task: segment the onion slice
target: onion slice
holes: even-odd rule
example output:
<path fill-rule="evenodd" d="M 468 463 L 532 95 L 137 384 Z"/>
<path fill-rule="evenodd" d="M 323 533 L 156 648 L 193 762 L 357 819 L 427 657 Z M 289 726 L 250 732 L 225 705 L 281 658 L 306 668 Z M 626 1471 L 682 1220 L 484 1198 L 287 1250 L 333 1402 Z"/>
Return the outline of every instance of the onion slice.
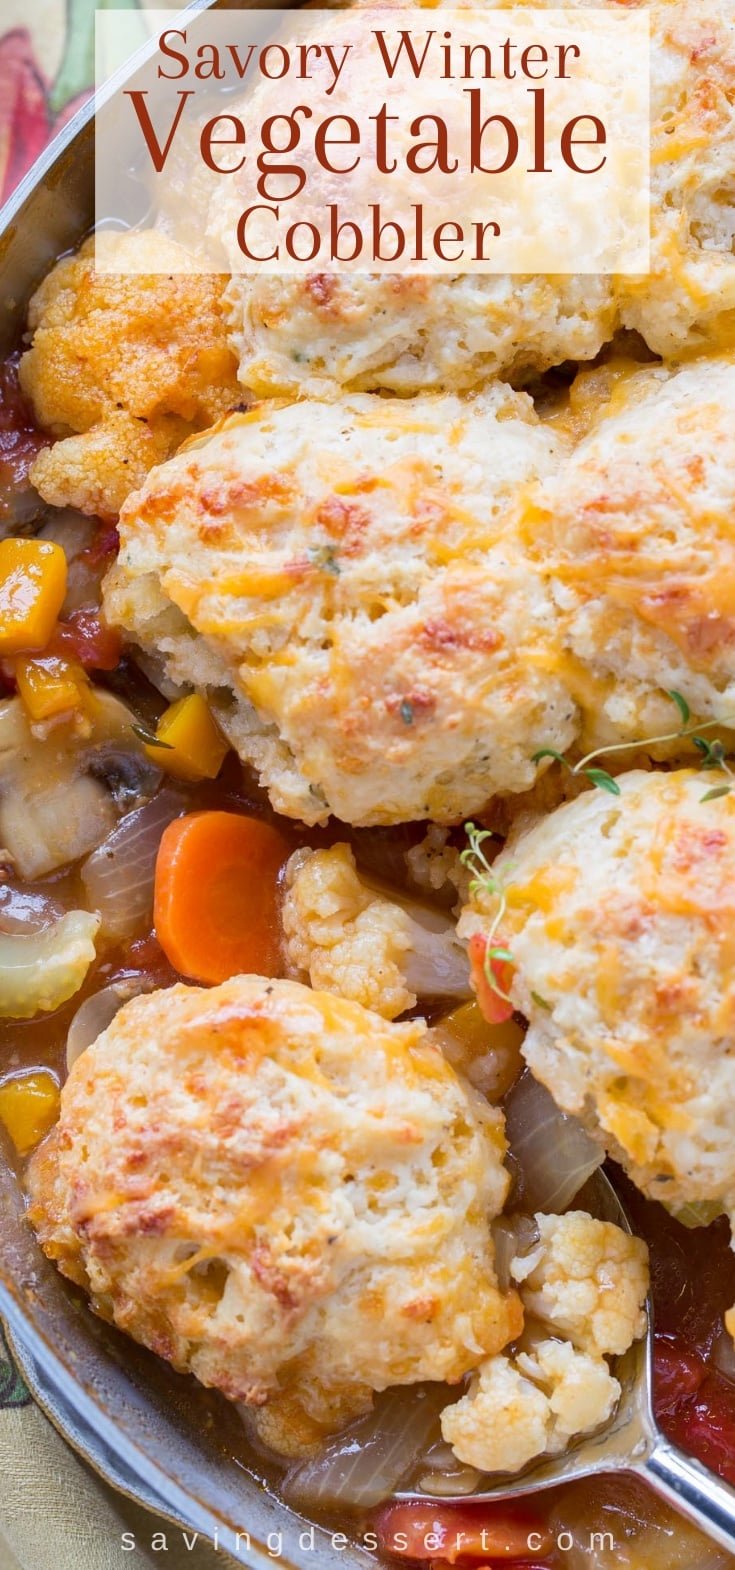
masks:
<path fill-rule="evenodd" d="M 495 1250 L 495 1274 L 501 1292 L 507 1293 L 514 1284 L 511 1272 L 511 1267 L 514 1260 L 533 1252 L 540 1240 L 540 1233 L 534 1218 L 519 1213 L 510 1217 L 502 1216 L 493 1223 L 492 1231 Z"/>
<path fill-rule="evenodd" d="M 421 1492 L 440 1499 L 472 1494 L 477 1488 L 483 1475 L 476 1469 L 468 1467 L 457 1467 L 454 1471 L 444 1471 L 436 1470 L 425 1473 L 418 1480 L 417 1485 Z"/>
<path fill-rule="evenodd" d="M 300 1509 L 343 1507 L 369 1509 L 388 1498 L 437 1436 L 439 1414 L 452 1396 L 446 1384 L 394 1387 L 377 1397 L 373 1411 L 329 1442 L 322 1454 L 288 1471 L 283 1487 L 283 1495 L 287 1503 Z"/>
<path fill-rule="evenodd" d="M 71 1070 L 76 1061 L 113 1021 L 123 1004 L 147 988 L 133 980 L 123 981 L 112 984 L 86 998 L 73 1016 L 67 1036 L 66 1053 L 67 1072 Z"/>
<path fill-rule="evenodd" d="M 176 791 L 163 789 L 151 801 L 124 816 L 105 839 L 83 864 L 81 874 L 89 904 L 101 915 L 104 932 L 114 937 L 128 937 L 141 929 L 151 919 L 156 858 L 162 835 L 168 824 L 185 810 L 184 800 Z"/>
<path fill-rule="evenodd" d="M 604 1161 L 604 1150 L 587 1133 L 577 1119 L 561 1112 L 550 1094 L 527 1070 L 514 1085 L 505 1102 L 506 1131 L 516 1175 L 517 1186 L 513 1196 L 513 1204 L 532 1212 L 559 1213 L 565 1211 L 588 1179 Z"/>

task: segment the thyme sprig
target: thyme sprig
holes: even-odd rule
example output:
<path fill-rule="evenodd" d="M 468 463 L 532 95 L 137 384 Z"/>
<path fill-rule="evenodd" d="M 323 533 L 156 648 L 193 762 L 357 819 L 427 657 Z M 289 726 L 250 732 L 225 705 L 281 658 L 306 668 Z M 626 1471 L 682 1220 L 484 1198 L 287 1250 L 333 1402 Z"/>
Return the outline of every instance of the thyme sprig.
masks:
<path fill-rule="evenodd" d="M 683 724 L 676 730 L 639 740 L 613 744 L 595 749 L 575 764 L 571 764 L 561 753 L 551 748 L 543 748 L 533 755 L 533 763 L 548 757 L 559 763 L 574 777 L 584 776 L 594 785 L 615 796 L 621 796 L 621 789 L 616 779 L 605 768 L 591 767 L 601 758 L 679 740 L 690 739 L 701 754 L 700 769 L 705 770 L 716 770 L 728 776 L 729 781 L 735 782 L 735 774 L 728 763 L 725 745 L 718 737 L 710 741 L 704 733 L 715 729 L 722 724 L 735 726 L 735 716 L 731 720 L 712 720 L 701 724 L 690 724 L 691 712 L 687 701 L 679 692 L 672 689 L 666 693 L 678 709 Z M 730 794 L 733 784 L 724 783 L 709 791 L 701 798 L 704 803 Z"/>
<path fill-rule="evenodd" d="M 132 732 L 145 746 L 167 750 L 174 750 L 173 745 L 160 738 L 145 726 L 138 723 L 133 723 L 130 727 Z"/>
<path fill-rule="evenodd" d="M 470 821 L 464 827 L 470 844 L 460 854 L 460 861 L 471 873 L 469 891 L 472 896 L 479 892 L 496 900 L 496 908 L 487 934 L 483 963 L 483 972 L 490 989 L 506 1003 L 512 1004 L 512 1000 L 501 984 L 493 968 L 493 961 L 503 961 L 515 966 L 515 957 L 508 948 L 494 942 L 502 924 L 507 908 L 507 897 L 505 877 L 513 867 L 506 863 L 503 876 L 499 876 L 489 862 L 482 848 L 486 840 L 496 838 L 491 830 L 483 830 Z"/>

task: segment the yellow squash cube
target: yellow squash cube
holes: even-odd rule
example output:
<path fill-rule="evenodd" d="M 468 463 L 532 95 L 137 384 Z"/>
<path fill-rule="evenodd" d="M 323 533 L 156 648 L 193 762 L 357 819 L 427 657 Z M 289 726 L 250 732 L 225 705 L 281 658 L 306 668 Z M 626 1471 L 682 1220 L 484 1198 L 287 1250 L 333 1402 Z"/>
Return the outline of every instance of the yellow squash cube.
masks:
<path fill-rule="evenodd" d="M 146 745 L 147 754 L 161 769 L 179 779 L 190 781 L 215 779 L 230 747 L 218 727 L 205 700 L 199 694 L 192 694 L 175 702 L 162 715 L 156 728 L 156 740 L 160 745 Z"/>
<path fill-rule="evenodd" d="M 8 538 L 0 542 L 0 657 L 44 649 L 49 642 L 66 594 L 67 566 L 64 550 L 55 543 L 38 539 Z"/>
<path fill-rule="evenodd" d="M 40 1070 L 32 1073 L 13 1076 L 0 1085 L 0 1121 L 7 1131 L 18 1154 L 25 1155 L 36 1146 L 57 1120 L 59 1113 L 60 1091 L 57 1083 L 51 1072 Z"/>
<path fill-rule="evenodd" d="M 81 666 L 62 657 L 48 655 L 36 657 L 21 657 L 15 663 L 15 675 L 19 693 L 32 723 L 38 723 L 62 713 L 83 707 L 89 684 Z"/>

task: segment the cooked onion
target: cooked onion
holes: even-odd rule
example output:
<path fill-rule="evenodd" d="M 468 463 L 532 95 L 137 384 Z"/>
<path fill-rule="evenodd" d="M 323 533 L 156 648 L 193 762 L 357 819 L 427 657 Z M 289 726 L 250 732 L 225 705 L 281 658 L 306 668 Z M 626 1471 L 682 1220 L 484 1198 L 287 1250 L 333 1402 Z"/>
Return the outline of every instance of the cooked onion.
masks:
<path fill-rule="evenodd" d="M 472 997 L 469 962 L 466 945 L 457 934 L 456 919 L 445 910 L 411 896 L 379 879 L 362 875 L 361 880 L 364 886 L 403 910 L 409 921 L 410 945 L 402 955 L 401 963 L 406 984 L 418 999 L 431 998 L 468 999 Z"/>
<path fill-rule="evenodd" d="M 475 1491 L 483 1475 L 474 1468 L 464 1467 L 453 1471 L 434 1471 L 423 1474 L 418 1481 L 418 1488 L 433 1497 L 448 1498 L 470 1494 Z"/>
<path fill-rule="evenodd" d="M 282 1493 L 288 1504 L 299 1508 L 371 1508 L 390 1496 L 436 1436 L 439 1413 L 452 1396 L 445 1385 L 425 1385 L 410 1387 L 395 1387 L 377 1397 L 373 1411 L 330 1442 L 320 1456 L 292 1468 L 286 1477 Z"/>
<path fill-rule="evenodd" d="M 84 554 L 93 541 L 96 527 L 92 519 L 71 509 L 52 512 L 39 533 L 40 537 L 60 545 L 65 553 L 67 561 L 67 589 L 62 613 L 65 617 L 72 609 L 97 603 L 99 599 L 99 586 L 102 569 L 101 565 L 95 567 Z"/>
<path fill-rule="evenodd" d="M 417 997 L 469 998 L 471 994 L 469 963 L 465 944 L 458 938 L 453 920 L 449 920 L 437 911 L 426 914 L 423 910 L 417 915 L 418 906 L 409 907 L 399 899 L 411 920 L 411 946 L 403 956 L 403 969 L 407 985 Z"/>
<path fill-rule="evenodd" d="M 493 1224 L 492 1232 L 495 1249 L 495 1273 L 501 1292 L 508 1292 L 513 1283 L 511 1273 L 511 1265 L 514 1259 L 532 1252 L 538 1243 L 540 1235 L 538 1227 L 532 1217 L 519 1214 L 512 1217 L 502 1217 Z"/>
<path fill-rule="evenodd" d="M 185 695 L 187 688 L 171 680 L 166 671 L 166 661 L 164 656 L 157 651 L 145 651 L 136 647 L 135 654 L 135 661 L 136 665 L 150 683 L 170 703 Z"/>
<path fill-rule="evenodd" d="M 440 1438 L 420 1459 L 421 1466 L 425 1469 L 415 1480 L 417 1489 L 436 1498 L 443 1498 L 472 1493 L 477 1487 L 483 1475 L 476 1469 L 465 1465 L 460 1462 L 449 1444 Z M 408 1488 L 413 1490 L 414 1480 L 408 1479 Z M 455 1390 L 449 1399 L 457 1399 Z"/>
<path fill-rule="evenodd" d="M 146 988 L 131 980 L 111 984 L 100 991 L 86 998 L 74 1015 L 67 1035 L 66 1056 L 67 1070 L 70 1071 L 76 1061 L 111 1023 L 125 1002 Z"/>
<path fill-rule="evenodd" d="M 721 1201 L 705 1201 L 688 1203 L 681 1205 L 664 1205 L 673 1217 L 688 1229 L 695 1229 L 709 1226 L 725 1212 Z"/>
<path fill-rule="evenodd" d="M 38 493 L 30 483 L 26 480 L 10 484 L 3 483 L 0 487 L 0 537 L 4 538 L 20 532 L 32 532 L 27 527 L 36 522 L 44 507 Z"/>
<path fill-rule="evenodd" d="M 604 1159 L 604 1151 L 586 1132 L 577 1119 L 561 1113 L 547 1090 L 527 1070 L 511 1090 L 505 1102 L 506 1130 L 515 1169 L 517 1186 L 513 1201 L 528 1211 L 560 1213 L 567 1209 L 578 1192 Z"/>
<path fill-rule="evenodd" d="M 104 929 L 110 936 L 125 937 L 136 932 L 148 922 L 152 914 L 155 861 L 162 834 L 167 825 L 184 811 L 183 798 L 173 790 L 164 789 L 149 802 L 123 817 L 99 847 L 87 858 L 81 869 L 84 886 L 90 905 L 100 913 Z"/>

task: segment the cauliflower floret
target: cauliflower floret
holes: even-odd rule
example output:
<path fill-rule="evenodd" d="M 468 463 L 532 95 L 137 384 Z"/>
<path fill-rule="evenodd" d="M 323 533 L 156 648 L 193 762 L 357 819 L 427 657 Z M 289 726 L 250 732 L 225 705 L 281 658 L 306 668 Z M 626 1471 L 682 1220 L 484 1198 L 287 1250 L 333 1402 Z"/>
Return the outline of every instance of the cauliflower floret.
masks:
<path fill-rule="evenodd" d="M 73 507 L 86 514 L 103 518 L 116 516 L 130 492 L 142 484 L 150 469 L 170 456 L 190 430 L 184 423 L 172 418 L 161 418 L 149 422 L 121 411 L 107 416 L 89 430 L 55 442 L 41 451 L 33 464 L 32 475 L 33 484 L 46 502 L 55 507 Z"/>
<path fill-rule="evenodd" d="M 607 1421 L 612 1414 L 621 1393 L 621 1385 L 611 1373 L 605 1359 L 580 1350 L 569 1343 L 549 1338 L 538 1343 L 532 1351 L 518 1353 L 517 1365 L 524 1375 L 548 1391 L 549 1409 L 554 1423 L 546 1444 L 550 1451 L 561 1450 L 574 1435 L 590 1431 Z"/>
<path fill-rule="evenodd" d="M 467 962 L 452 922 L 440 912 L 386 897 L 359 876 L 350 846 L 340 843 L 327 850 L 295 852 L 286 870 L 288 889 L 282 911 L 288 961 L 300 979 L 310 979 L 312 986 L 358 1002 L 391 1020 L 415 1005 L 419 996 L 470 996 Z"/>
<path fill-rule="evenodd" d="M 442 1436 L 460 1460 L 483 1471 L 518 1471 L 532 1458 L 546 1450 L 549 1415 L 548 1397 L 521 1374 L 508 1357 L 497 1355 L 487 1360 L 474 1376 L 467 1394 L 458 1402 L 444 1409 L 441 1416 Z"/>
<path fill-rule="evenodd" d="M 21 361 L 20 380 L 41 426 L 63 440 L 40 454 L 30 477 L 45 500 L 56 506 L 70 505 L 105 516 L 116 516 L 126 496 L 140 485 L 151 468 L 171 455 L 186 436 L 211 424 L 241 399 L 221 307 L 224 278 L 198 273 L 189 252 L 159 232 L 101 233 L 56 265 L 30 301 L 28 321 L 33 343 Z M 107 267 L 113 260 L 116 272 L 96 270 L 100 256 Z M 164 264 L 167 271 L 146 273 L 144 267 Z"/>
<path fill-rule="evenodd" d="M 539 1455 L 561 1451 L 573 1436 L 597 1428 L 609 1419 L 619 1398 L 621 1388 L 602 1358 L 589 1355 L 566 1342 L 547 1339 L 511 1358 L 499 1354 L 487 1360 L 474 1376 L 469 1391 L 459 1402 L 444 1410 L 441 1419 L 442 1434 L 460 1460 L 485 1472 L 515 1472 Z"/>
<path fill-rule="evenodd" d="M 568 1339 L 547 1338 L 523 1343 L 513 1356 L 496 1354 L 479 1367 L 464 1398 L 441 1414 L 442 1434 L 461 1461 L 485 1471 L 518 1471 L 536 1456 L 561 1451 L 574 1435 L 594 1430 L 609 1419 L 620 1396 L 620 1386 L 605 1362 L 606 1355 L 622 1354 L 645 1329 L 644 1303 L 648 1285 L 646 1244 L 614 1225 L 579 1211 L 559 1215 L 535 1215 L 540 1241 L 532 1253 L 513 1260 L 510 1273 L 519 1285 L 525 1314 Z"/>
<path fill-rule="evenodd" d="M 529 1255 L 516 1258 L 510 1266 L 513 1279 L 521 1285 L 525 1310 L 593 1356 L 622 1354 L 645 1331 L 646 1321 L 644 1306 L 648 1285 L 647 1252 L 645 1243 L 610 1222 L 599 1220 L 580 1210 L 558 1215 L 535 1215 L 540 1237 L 538 1247 Z"/>
<path fill-rule="evenodd" d="M 405 860 L 410 879 L 417 889 L 430 895 L 453 890 L 458 897 L 460 908 L 469 896 L 470 874 L 462 863 L 460 850 L 449 843 L 449 830 L 438 824 L 430 824 L 422 840 L 406 852 Z"/>
<path fill-rule="evenodd" d="M 406 986 L 402 964 L 411 946 L 410 921 L 403 909 L 367 889 L 357 874 L 354 857 L 348 845 L 340 844 L 324 851 L 297 851 L 286 867 L 287 892 L 282 909 L 287 957 L 295 972 L 318 989 L 332 990 L 391 1019 L 415 1004 L 417 998 Z"/>

